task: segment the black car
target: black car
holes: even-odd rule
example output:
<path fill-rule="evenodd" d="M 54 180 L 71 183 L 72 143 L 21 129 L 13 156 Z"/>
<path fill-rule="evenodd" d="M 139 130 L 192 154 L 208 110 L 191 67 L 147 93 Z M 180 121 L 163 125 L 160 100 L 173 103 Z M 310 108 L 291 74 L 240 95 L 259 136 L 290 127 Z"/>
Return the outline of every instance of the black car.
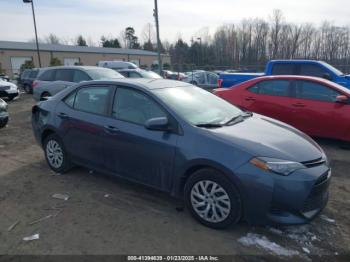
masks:
<path fill-rule="evenodd" d="M 32 85 L 34 81 L 37 77 L 39 72 L 39 69 L 27 69 L 23 71 L 19 79 L 19 86 L 23 88 L 23 89 L 26 93 L 31 94 L 33 93 L 33 89 Z"/>
<path fill-rule="evenodd" d="M 8 111 L 7 113 L 7 108 L 8 106 L 6 102 L 0 98 L 0 128 L 2 128 L 6 126 L 8 122 L 9 116 Z"/>

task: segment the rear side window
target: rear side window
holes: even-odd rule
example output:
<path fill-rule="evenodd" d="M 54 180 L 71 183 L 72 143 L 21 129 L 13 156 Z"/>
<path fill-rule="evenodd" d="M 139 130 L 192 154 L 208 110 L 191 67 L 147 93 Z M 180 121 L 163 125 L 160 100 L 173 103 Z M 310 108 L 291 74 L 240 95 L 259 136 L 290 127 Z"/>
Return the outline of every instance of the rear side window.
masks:
<path fill-rule="evenodd" d="M 111 88 L 108 86 L 94 86 L 92 87 L 88 87 L 82 88 L 77 92 L 74 103 L 74 109 L 86 112 L 91 113 L 102 115 L 106 115 L 107 112 L 108 102 L 110 96 Z M 68 99 L 67 103 L 71 102 L 70 101 L 69 97 L 66 98 Z"/>
<path fill-rule="evenodd" d="M 270 80 L 268 81 L 263 81 L 252 87 L 248 89 L 249 91 L 263 95 L 280 96 L 289 96 L 289 91 L 290 81 L 288 80 Z"/>
<path fill-rule="evenodd" d="M 55 70 L 48 70 L 44 72 L 39 76 L 39 80 L 44 81 L 54 81 L 55 74 Z"/>
<path fill-rule="evenodd" d="M 273 65 L 272 72 L 273 75 L 291 75 L 295 74 L 295 64 L 289 64 L 277 63 Z"/>
<path fill-rule="evenodd" d="M 314 100 L 328 102 L 335 102 L 337 96 L 342 94 L 328 87 L 315 82 L 309 81 L 297 81 L 296 88 L 296 97 L 301 99 Z"/>
<path fill-rule="evenodd" d="M 75 98 L 76 94 L 76 92 L 74 92 L 72 93 L 63 100 L 65 104 L 66 104 L 71 107 L 75 106 L 74 105 Z"/>
<path fill-rule="evenodd" d="M 22 78 L 26 78 L 30 73 L 30 71 L 26 70 L 22 73 L 21 79 Z"/>
<path fill-rule="evenodd" d="M 84 81 L 88 81 L 92 79 L 84 72 L 80 70 L 74 70 L 73 82 L 78 83 Z"/>
<path fill-rule="evenodd" d="M 302 64 L 300 68 L 300 75 L 313 76 L 320 77 L 324 77 L 325 74 L 329 72 L 325 70 L 327 69 L 315 64 Z"/>
<path fill-rule="evenodd" d="M 59 69 L 56 71 L 56 75 L 55 80 L 58 81 L 62 81 L 73 82 L 74 70 L 68 69 Z"/>

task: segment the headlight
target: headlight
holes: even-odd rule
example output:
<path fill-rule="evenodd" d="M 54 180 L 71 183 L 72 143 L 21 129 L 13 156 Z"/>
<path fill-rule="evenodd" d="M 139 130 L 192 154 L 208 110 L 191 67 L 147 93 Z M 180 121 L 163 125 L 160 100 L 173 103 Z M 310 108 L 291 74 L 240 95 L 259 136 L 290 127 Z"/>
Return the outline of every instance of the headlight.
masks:
<path fill-rule="evenodd" d="M 250 160 L 250 163 L 259 168 L 264 170 L 273 172 L 281 175 L 285 175 L 286 176 L 295 171 L 301 169 L 306 168 L 304 165 L 298 162 L 291 161 L 278 159 L 263 157 L 258 157 Z"/>

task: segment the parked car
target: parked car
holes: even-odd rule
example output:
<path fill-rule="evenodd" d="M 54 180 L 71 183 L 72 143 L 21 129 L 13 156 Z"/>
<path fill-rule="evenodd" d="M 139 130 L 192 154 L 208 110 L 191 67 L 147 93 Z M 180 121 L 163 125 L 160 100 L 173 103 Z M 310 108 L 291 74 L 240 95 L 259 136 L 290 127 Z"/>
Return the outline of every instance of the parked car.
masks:
<path fill-rule="evenodd" d="M 118 72 L 127 78 L 140 78 L 157 79 L 162 78 L 160 75 L 152 71 L 148 71 L 140 69 L 121 69 L 123 70 L 118 70 Z"/>
<path fill-rule="evenodd" d="M 8 106 L 6 102 L 0 98 L 0 128 L 2 128 L 6 126 L 8 122 L 9 118 L 9 115 L 7 111 Z"/>
<path fill-rule="evenodd" d="M 23 88 L 23 89 L 26 93 L 31 94 L 33 93 L 33 90 L 32 85 L 34 81 L 37 77 L 39 73 L 39 69 L 25 69 L 20 76 L 18 83 L 19 86 Z"/>
<path fill-rule="evenodd" d="M 350 75 L 346 75 L 337 69 L 330 65 L 322 61 L 308 60 L 273 60 L 268 62 L 264 73 L 231 73 L 221 74 L 218 82 L 220 87 L 230 87 L 257 77 L 272 75 L 303 75 L 308 76 L 321 77 L 341 85 L 345 87 L 350 89 Z"/>
<path fill-rule="evenodd" d="M 182 82 L 160 79 L 156 80 L 142 79 L 135 80 L 121 79 L 112 81 L 89 81 L 67 88 L 50 99 L 36 104 L 32 110 L 32 125 L 36 140 L 43 148 L 48 165 L 56 172 L 67 172 L 74 164 L 125 178 L 166 192 L 177 198 L 183 199 L 190 212 L 200 223 L 215 228 L 221 228 L 237 222 L 242 218 L 252 224 L 264 224 L 269 223 L 292 224 L 306 223 L 319 214 L 326 204 L 331 173 L 326 156 L 322 150 L 311 138 L 290 126 L 268 117 L 244 112 L 222 99 L 202 89 Z"/>
<path fill-rule="evenodd" d="M 7 74 L 1 73 L 0 74 L 0 80 L 3 80 L 9 82 L 10 80 L 9 76 L 5 75 Z"/>
<path fill-rule="evenodd" d="M 212 72 L 204 71 L 198 71 L 200 72 L 195 72 L 186 76 L 186 77 L 181 80 L 183 81 L 205 89 L 213 89 L 218 87 L 218 79 L 219 79 L 218 75 Z"/>
<path fill-rule="evenodd" d="M 163 70 L 162 73 L 162 77 L 166 79 L 177 80 L 181 80 L 186 77 L 186 74 L 184 73 L 179 72 L 175 72 L 168 70 Z"/>
<path fill-rule="evenodd" d="M 0 98 L 5 98 L 9 101 L 13 100 L 13 99 L 19 95 L 19 91 L 17 85 L 16 85 L 13 83 L 0 79 Z"/>
<path fill-rule="evenodd" d="M 267 76 L 254 79 L 240 84 L 232 88 L 214 90 L 215 94 L 241 108 L 274 118 L 289 124 L 312 136 L 333 138 L 348 141 L 350 141 L 350 90 L 333 82 L 320 78 L 301 76 Z"/>
<path fill-rule="evenodd" d="M 40 73 L 37 78 L 32 84 L 33 90 L 33 98 L 37 101 L 43 100 L 61 91 L 69 86 L 73 85 L 82 81 L 124 78 L 121 74 L 111 69 L 91 66 L 61 66 L 57 67 L 50 67 L 40 70 Z"/>
<path fill-rule="evenodd" d="M 104 67 L 109 68 L 114 70 L 129 69 L 138 69 L 138 66 L 133 63 L 125 61 L 99 61 L 97 65 L 97 66 L 102 67 Z"/>

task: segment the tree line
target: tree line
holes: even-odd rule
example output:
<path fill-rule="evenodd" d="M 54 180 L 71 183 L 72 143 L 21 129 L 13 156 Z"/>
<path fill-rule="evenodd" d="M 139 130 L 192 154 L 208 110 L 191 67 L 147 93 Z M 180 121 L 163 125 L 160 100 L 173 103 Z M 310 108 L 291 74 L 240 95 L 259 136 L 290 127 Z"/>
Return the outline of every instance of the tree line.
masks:
<path fill-rule="evenodd" d="M 161 44 L 161 52 L 170 54 L 171 58 L 172 69 L 178 71 L 185 71 L 193 69 L 225 69 L 230 68 L 239 69 L 262 70 L 267 62 L 272 59 L 314 59 L 326 61 L 344 71 L 350 72 L 350 26 L 339 26 L 326 21 L 317 27 L 311 23 L 296 24 L 286 21 L 281 10 L 274 10 L 271 16 L 267 19 L 258 18 L 252 19 L 244 19 L 240 22 L 235 24 L 226 24 L 219 27 L 210 35 L 208 28 L 204 28 L 193 35 L 191 41 L 186 41 L 180 37 L 172 43 L 164 40 Z M 101 36 L 99 43 L 87 40 L 80 34 L 75 40 L 69 42 L 79 46 L 100 46 L 105 47 L 141 49 L 152 51 L 157 51 L 155 32 L 153 25 L 149 23 L 144 26 L 139 38 L 133 27 L 128 27 L 120 33 L 119 37 Z M 55 44 L 66 43 L 55 35 L 51 34 L 44 38 L 43 42 Z"/>

